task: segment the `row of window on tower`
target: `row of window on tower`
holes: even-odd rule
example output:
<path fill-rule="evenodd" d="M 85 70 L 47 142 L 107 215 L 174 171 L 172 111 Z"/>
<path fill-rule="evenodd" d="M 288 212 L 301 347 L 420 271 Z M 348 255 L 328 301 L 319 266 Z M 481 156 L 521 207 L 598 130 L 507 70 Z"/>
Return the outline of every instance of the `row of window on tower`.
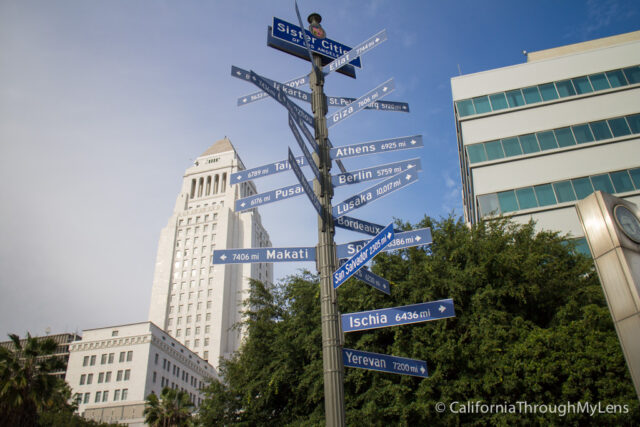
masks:
<path fill-rule="evenodd" d="M 190 198 L 193 199 L 197 197 L 204 197 L 225 192 L 227 183 L 227 172 L 220 174 L 210 175 L 205 177 L 195 178 L 191 180 Z"/>

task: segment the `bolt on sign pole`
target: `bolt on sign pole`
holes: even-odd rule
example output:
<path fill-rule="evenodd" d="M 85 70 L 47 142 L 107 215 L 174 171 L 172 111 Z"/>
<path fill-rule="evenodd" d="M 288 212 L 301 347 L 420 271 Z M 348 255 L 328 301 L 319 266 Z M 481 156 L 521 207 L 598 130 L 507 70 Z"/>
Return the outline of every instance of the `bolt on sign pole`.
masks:
<path fill-rule="evenodd" d="M 313 63 L 310 81 L 312 92 L 312 106 L 315 122 L 315 139 L 320 149 L 317 158 L 322 180 L 314 179 L 314 191 L 323 206 L 323 217 L 318 217 L 317 269 L 320 274 L 321 298 L 321 315 L 324 389 L 325 395 L 325 417 L 327 426 L 345 426 L 344 391 L 343 387 L 344 375 L 342 348 L 342 336 L 336 289 L 334 289 L 332 275 L 337 268 L 335 243 L 334 238 L 335 233 L 332 212 L 333 187 L 330 174 L 331 162 L 326 121 L 327 103 L 324 91 L 324 76 L 322 72 L 322 60 L 319 54 L 313 52 Z M 308 18 L 309 24 L 318 25 L 321 21 L 321 16 L 313 12 Z"/>

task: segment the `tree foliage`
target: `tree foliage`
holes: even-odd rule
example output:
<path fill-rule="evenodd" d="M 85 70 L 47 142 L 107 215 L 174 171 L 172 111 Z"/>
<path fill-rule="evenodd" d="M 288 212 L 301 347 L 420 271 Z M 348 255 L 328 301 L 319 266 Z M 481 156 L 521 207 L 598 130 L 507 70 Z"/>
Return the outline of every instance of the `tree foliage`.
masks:
<path fill-rule="evenodd" d="M 71 390 L 64 380 L 51 374 L 66 370 L 66 363 L 61 359 L 52 355 L 58 346 L 54 340 L 33 338 L 29 333 L 23 343 L 17 335 L 9 334 L 14 349 L 10 350 L 0 346 L 0 426 L 42 427 L 73 426 L 92 426 L 107 425 L 85 420 L 73 412 L 78 408 L 71 400 Z"/>
<path fill-rule="evenodd" d="M 148 396 L 146 402 L 144 411 L 145 421 L 150 427 L 179 427 L 191 425 L 193 405 L 187 392 L 166 387 L 162 390 L 160 398 L 153 393 Z"/>
<path fill-rule="evenodd" d="M 413 248 L 377 255 L 373 271 L 392 282 L 391 298 L 352 278 L 339 289 L 340 311 L 346 313 L 453 298 L 457 317 L 445 320 L 345 334 L 345 347 L 426 360 L 430 377 L 426 379 L 345 368 L 345 391 L 347 424 L 356 426 L 417 425 L 586 425 L 636 425 L 640 419 L 639 405 L 592 261 L 574 252 L 570 243 L 555 233 L 536 233 L 533 224 L 515 225 L 506 221 L 483 222 L 471 228 L 452 218 L 436 221 L 426 218 L 417 227 L 431 226 L 434 240 L 431 250 Z M 254 281 L 247 311 L 247 339 L 238 353 L 220 366 L 225 382 L 212 382 L 207 389 L 207 397 L 200 411 L 204 425 L 320 425 L 324 424 L 319 291 L 318 278 L 307 273 L 290 278 L 271 288 Z M 557 413 L 453 413 L 450 405 L 460 412 L 460 405 L 469 401 L 487 404 L 533 404 L 562 405 L 581 402 L 621 405 L 617 414 Z M 446 403 L 445 412 L 435 411 L 437 402 Z"/>

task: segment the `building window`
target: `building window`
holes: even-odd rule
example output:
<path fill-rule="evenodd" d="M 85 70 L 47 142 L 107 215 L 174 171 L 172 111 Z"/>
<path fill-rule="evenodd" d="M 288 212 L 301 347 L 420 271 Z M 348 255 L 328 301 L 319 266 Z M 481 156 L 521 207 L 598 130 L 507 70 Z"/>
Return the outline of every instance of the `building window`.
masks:
<path fill-rule="evenodd" d="M 107 402 L 108 400 L 108 391 L 103 391 L 103 395 L 102 400 L 103 402 Z"/>
<path fill-rule="evenodd" d="M 125 381 L 130 379 L 130 369 L 126 369 L 124 372 L 124 379 Z"/>
<path fill-rule="evenodd" d="M 101 355 L 101 365 L 103 365 L 107 363 L 107 359 L 108 355 L 106 353 Z"/>
<path fill-rule="evenodd" d="M 571 97 L 587 93 L 595 92 L 628 85 L 640 83 L 640 65 L 626 68 L 608 71 L 604 73 L 598 73 L 587 76 L 580 76 L 570 79 L 533 86 L 490 95 L 461 100 L 455 102 L 458 118 L 502 110 L 506 108 L 515 108 L 544 101 L 552 101 L 559 98 Z M 505 106 L 505 94 L 508 106 Z"/>
<path fill-rule="evenodd" d="M 116 381 L 120 381 L 122 380 L 123 370 L 118 370 L 117 373 L 116 377 Z"/>
<path fill-rule="evenodd" d="M 209 344 L 209 339 L 210 338 L 206 337 L 204 339 L 204 346 L 208 346 Z"/>
<path fill-rule="evenodd" d="M 111 364 L 114 362 L 114 353 L 109 353 L 108 358 L 108 363 Z"/>
<path fill-rule="evenodd" d="M 107 373 L 106 371 L 105 379 L 105 383 L 107 383 L 111 381 L 111 377 L 112 373 L 113 372 L 109 371 Z"/>
<path fill-rule="evenodd" d="M 114 395 L 114 401 L 118 401 L 120 397 L 120 389 L 116 389 L 118 390 L 115 390 Z"/>
<path fill-rule="evenodd" d="M 95 395 L 95 398 L 94 403 L 97 403 L 101 401 L 101 392 L 99 391 L 97 391 Z"/>
<path fill-rule="evenodd" d="M 90 393 L 88 392 L 84 394 L 84 396 L 83 403 L 85 404 L 89 403 L 90 397 Z"/>
<path fill-rule="evenodd" d="M 96 355 L 92 355 L 91 357 L 90 355 L 90 365 L 93 366 L 95 365 L 96 361 Z"/>
<path fill-rule="evenodd" d="M 93 376 L 93 374 L 91 373 L 87 375 L 87 380 L 86 384 L 88 385 L 92 384 Z"/>
<path fill-rule="evenodd" d="M 156 381 L 157 374 L 156 371 L 154 371 L 152 377 L 152 382 L 155 383 Z"/>
<path fill-rule="evenodd" d="M 117 337 L 119 332 L 118 330 L 113 330 L 112 333 L 112 337 Z"/>
<path fill-rule="evenodd" d="M 79 385 L 83 385 L 85 384 L 86 376 L 85 374 L 82 374 L 80 377 Z"/>
<path fill-rule="evenodd" d="M 128 393 L 128 389 L 122 389 L 122 393 L 121 400 L 126 400 L 127 398 Z"/>
<path fill-rule="evenodd" d="M 83 366 L 88 366 L 89 362 L 89 356 L 84 356 L 83 361 Z"/>
<path fill-rule="evenodd" d="M 132 361 L 132 357 L 133 353 L 132 351 L 128 351 L 127 354 L 127 362 Z"/>
<path fill-rule="evenodd" d="M 98 376 L 97 384 L 98 383 L 102 383 L 104 379 L 104 373 L 102 372 L 100 372 Z"/>
<path fill-rule="evenodd" d="M 158 364 L 159 356 L 157 352 L 154 357 L 154 362 L 156 366 Z"/>
<path fill-rule="evenodd" d="M 211 320 L 211 313 L 206 313 L 205 320 L 207 321 Z"/>
<path fill-rule="evenodd" d="M 126 352 L 120 352 L 119 358 L 119 362 L 121 363 L 125 361 L 125 358 Z"/>
<path fill-rule="evenodd" d="M 208 351 L 204 351 L 203 355 L 203 359 L 206 360 L 208 360 Z"/>

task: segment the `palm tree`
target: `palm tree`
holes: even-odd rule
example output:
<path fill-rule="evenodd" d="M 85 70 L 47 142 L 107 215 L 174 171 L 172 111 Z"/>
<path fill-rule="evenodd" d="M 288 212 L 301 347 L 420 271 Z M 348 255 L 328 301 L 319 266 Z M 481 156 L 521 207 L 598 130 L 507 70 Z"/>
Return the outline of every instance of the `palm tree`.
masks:
<path fill-rule="evenodd" d="M 15 352 L 4 348 L 0 348 L 0 411 L 2 415 L 0 425 L 31 426 L 37 426 L 39 414 L 49 410 L 68 406 L 66 400 L 68 396 L 64 381 L 50 374 L 65 369 L 65 362 L 57 357 L 47 357 L 56 351 L 57 344 L 51 339 L 40 340 L 33 338 L 28 333 L 24 346 L 16 334 L 8 334 L 15 348 Z"/>
<path fill-rule="evenodd" d="M 194 404 L 190 401 L 189 394 L 186 392 L 165 387 L 161 393 L 160 399 L 153 393 L 147 396 L 146 406 L 144 411 L 145 421 L 152 427 L 180 427 L 190 425 Z"/>

